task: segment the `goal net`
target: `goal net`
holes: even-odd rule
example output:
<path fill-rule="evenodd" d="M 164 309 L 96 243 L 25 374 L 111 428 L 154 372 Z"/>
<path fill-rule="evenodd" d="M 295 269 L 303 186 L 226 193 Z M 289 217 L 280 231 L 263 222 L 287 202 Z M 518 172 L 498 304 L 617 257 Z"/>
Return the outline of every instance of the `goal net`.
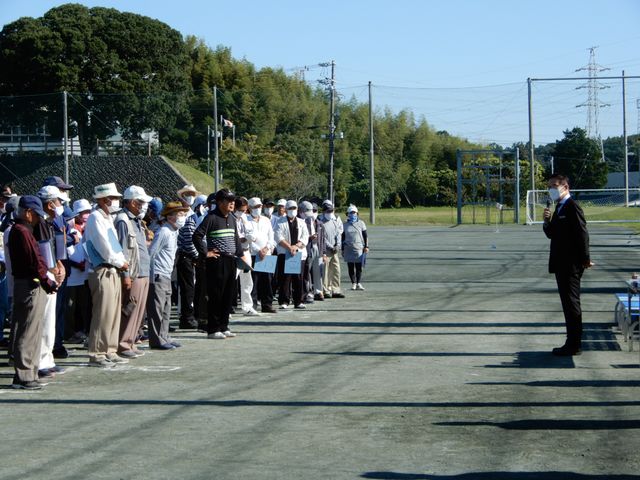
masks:
<path fill-rule="evenodd" d="M 617 188 L 615 189 L 581 189 L 571 190 L 571 196 L 579 203 L 583 210 L 588 223 L 596 223 L 615 222 L 619 223 L 640 222 L 640 188 L 628 188 L 628 202 L 625 188 Z M 543 211 L 550 199 L 547 190 L 528 190 L 526 201 L 526 224 L 533 224 L 543 223 Z"/>

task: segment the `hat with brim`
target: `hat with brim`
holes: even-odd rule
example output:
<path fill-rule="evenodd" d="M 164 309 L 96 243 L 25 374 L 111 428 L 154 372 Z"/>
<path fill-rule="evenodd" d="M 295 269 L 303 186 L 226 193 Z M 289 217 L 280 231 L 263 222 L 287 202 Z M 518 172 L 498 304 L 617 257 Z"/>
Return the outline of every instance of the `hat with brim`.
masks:
<path fill-rule="evenodd" d="M 236 195 L 232 192 L 227 189 L 222 189 L 217 192 L 216 191 L 215 198 L 216 202 L 229 201 L 235 201 Z"/>
<path fill-rule="evenodd" d="M 117 190 L 115 183 L 106 183 L 108 184 L 99 185 L 94 187 L 94 191 L 93 198 L 97 199 L 111 197 L 123 197 Z"/>
<path fill-rule="evenodd" d="M 63 192 L 61 192 L 59 188 L 55 186 L 44 186 L 37 192 L 37 196 L 43 201 L 47 202 L 58 199 L 62 201 L 69 201 L 69 198 L 67 194 Z"/>
<path fill-rule="evenodd" d="M 63 190 L 70 190 L 74 188 L 73 185 L 68 184 L 64 182 L 61 178 L 62 177 L 54 176 L 50 176 L 45 179 L 43 183 L 43 186 L 55 186 L 60 189 Z"/>
<path fill-rule="evenodd" d="M 137 200 L 148 203 L 154 198 L 146 194 L 145 190 L 141 187 L 133 185 L 124 190 L 124 200 Z"/>
<path fill-rule="evenodd" d="M 43 218 L 47 217 L 43 209 L 42 202 L 37 196 L 27 195 L 23 195 L 25 196 L 21 196 L 18 204 L 20 208 L 25 209 L 30 209 L 34 211 L 39 217 Z"/>
<path fill-rule="evenodd" d="M 173 214 L 181 212 L 187 212 L 189 209 L 189 207 L 185 207 L 181 202 L 168 202 L 165 206 L 161 213 L 162 216 L 166 217 Z"/>
<path fill-rule="evenodd" d="M 92 209 L 91 205 L 89 201 L 85 199 L 80 199 L 73 202 L 73 216 L 76 216 L 83 212 L 87 211 L 91 211 Z"/>
<path fill-rule="evenodd" d="M 187 193 L 193 193 L 195 197 L 198 193 L 199 193 L 197 189 L 195 188 L 193 184 L 188 184 L 190 185 L 186 185 L 177 191 L 177 196 L 182 197 Z"/>
<path fill-rule="evenodd" d="M 261 199 L 257 197 L 253 197 L 248 200 L 248 204 L 249 208 L 255 208 L 262 205 Z"/>

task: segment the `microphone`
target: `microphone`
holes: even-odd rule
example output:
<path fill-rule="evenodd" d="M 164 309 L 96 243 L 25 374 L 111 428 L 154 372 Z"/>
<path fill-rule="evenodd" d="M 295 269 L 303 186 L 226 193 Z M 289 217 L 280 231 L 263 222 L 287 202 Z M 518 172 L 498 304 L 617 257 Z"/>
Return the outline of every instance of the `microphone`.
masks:
<path fill-rule="evenodd" d="M 548 198 L 546 202 L 546 208 L 548 208 L 548 209 L 552 206 L 552 202 L 551 199 Z"/>

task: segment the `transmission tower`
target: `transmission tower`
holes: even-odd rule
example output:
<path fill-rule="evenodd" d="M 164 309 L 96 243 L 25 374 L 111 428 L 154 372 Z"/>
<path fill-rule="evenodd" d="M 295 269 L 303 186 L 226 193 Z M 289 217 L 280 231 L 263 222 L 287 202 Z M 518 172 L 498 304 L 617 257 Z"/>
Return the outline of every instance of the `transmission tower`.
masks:
<path fill-rule="evenodd" d="M 586 66 L 575 70 L 576 72 L 583 71 L 587 71 L 589 79 L 586 84 L 576 87 L 576 89 L 587 89 L 588 95 L 587 101 L 581 104 L 576 106 L 576 108 L 587 107 L 587 124 L 586 128 L 588 137 L 599 139 L 600 137 L 598 116 L 600 107 L 610 106 L 609 104 L 601 103 L 598 98 L 598 91 L 609 87 L 598 82 L 597 77 L 598 73 L 603 71 L 610 70 L 597 64 L 595 60 L 595 50 L 599 47 L 595 46 L 589 48 L 590 53 L 589 64 Z"/>

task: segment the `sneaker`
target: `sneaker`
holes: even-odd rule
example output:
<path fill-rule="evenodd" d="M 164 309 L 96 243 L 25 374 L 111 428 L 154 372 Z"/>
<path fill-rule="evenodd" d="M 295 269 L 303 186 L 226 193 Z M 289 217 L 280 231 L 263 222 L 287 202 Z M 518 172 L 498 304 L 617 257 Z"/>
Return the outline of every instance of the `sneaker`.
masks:
<path fill-rule="evenodd" d="M 128 350 L 117 353 L 119 356 L 126 359 L 136 358 L 138 355 L 132 350 Z"/>
<path fill-rule="evenodd" d="M 230 330 L 226 330 L 228 331 L 222 332 L 224 336 L 228 338 L 232 338 L 237 336 L 237 334 L 230 331 Z"/>
<path fill-rule="evenodd" d="M 92 367 L 107 368 L 111 368 L 115 366 L 115 363 L 114 363 L 110 360 L 106 358 L 100 358 L 98 359 L 90 359 L 88 365 Z"/>
<path fill-rule="evenodd" d="M 174 346 L 176 348 L 178 348 L 182 347 L 182 344 L 176 341 L 171 341 L 170 344 Z"/>
<path fill-rule="evenodd" d="M 260 314 L 253 308 L 251 308 L 247 310 L 243 310 L 243 314 L 246 316 L 260 316 Z"/>
<path fill-rule="evenodd" d="M 116 354 L 111 354 L 106 358 L 114 364 L 125 364 L 129 363 L 129 360 L 125 358 L 121 357 Z"/>
<path fill-rule="evenodd" d="M 42 369 L 38 370 L 38 378 L 53 378 L 55 375 L 55 373 L 51 372 L 50 369 Z"/>
<path fill-rule="evenodd" d="M 216 332 L 208 334 L 207 338 L 210 339 L 225 339 L 226 337 L 226 335 L 224 333 L 220 332 Z"/>
<path fill-rule="evenodd" d="M 324 301 L 324 295 L 321 293 L 316 293 L 314 296 L 314 300 L 317 301 Z"/>
<path fill-rule="evenodd" d="M 166 343 L 164 344 L 163 344 L 155 346 L 150 346 L 150 349 L 159 350 L 173 350 L 177 347 L 171 343 Z"/>
<path fill-rule="evenodd" d="M 144 350 L 136 349 L 131 350 L 136 354 L 137 357 L 144 356 L 145 354 Z"/>
<path fill-rule="evenodd" d="M 38 390 L 42 389 L 43 385 L 37 381 L 25 381 L 25 382 L 14 380 L 14 381 L 11 386 L 11 387 L 15 389 L 34 390 Z"/>
<path fill-rule="evenodd" d="M 360 283 L 357 283 L 356 286 L 356 290 L 364 291 L 365 290 L 364 286 Z"/>
<path fill-rule="evenodd" d="M 306 309 L 306 305 L 303 303 L 297 305 L 296 304 L 295 309 Z"/>
<path fill-rule="evenodd" d="M 323 294 L 323 298 L 325 299 L 329 299 L 332 298 L 332 293 L 328 292 L 326 292 Z"/>
<path fill-rule="evenodd" d="M 345 295 L 341 293 L 333 293 L 332 296 L 334 298 L 345 298 Z"/>
<path fill-rule="evenodd" d="M 49 373 L 50 372 L 54 374 L 61 375 L 67 372 L 66 371 L 63 367 L 57 366 L 55 366 L 49 369 Z"/>
<path fill-rule="evenodd" d="M 280 304 L 279 307 L 280 309 L 285 310 L 289 308 L 289 305 L 285 304 Z"/>
<path fill-rule="evenodd" d="M 351 287 L 351 290 L 355 291 L 357 288 L 357 284 L 355 283 L 353 283 Z"/>
<path fill-rule="evenodd" d="M 272 314 L 276 313 L 276 309 L 274 309 L 271 305 L 261 306 L 261 312 L 264 313 L 270 313 Z"/>

